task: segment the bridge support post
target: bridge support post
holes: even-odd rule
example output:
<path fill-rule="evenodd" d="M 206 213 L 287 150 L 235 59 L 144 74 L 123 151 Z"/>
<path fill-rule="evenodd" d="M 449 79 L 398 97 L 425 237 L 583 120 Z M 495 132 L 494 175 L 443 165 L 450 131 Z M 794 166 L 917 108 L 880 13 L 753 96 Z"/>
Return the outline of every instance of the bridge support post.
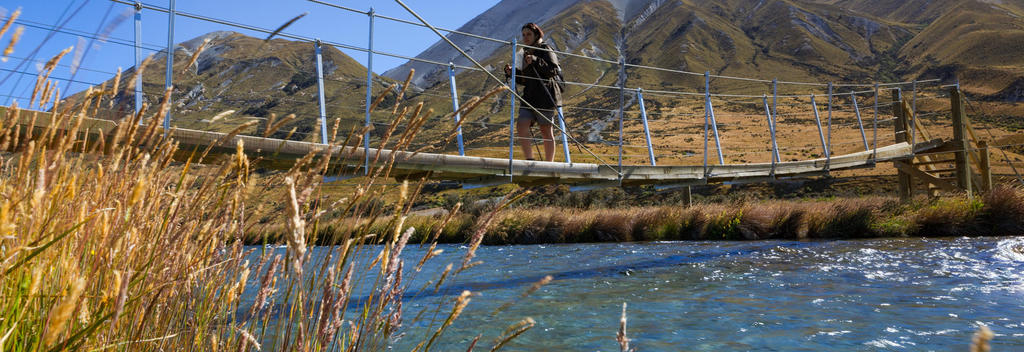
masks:
<path fill-rule="evenodd" d="M 683 196 L 683 200 L 686 207 L 688 208 L 692 206 L 692 186 L 686 186 L 684 190 Z"/>
<path fill-rule="evenodd" d="M 322 54 L 322 42 L 317 38 L 314 43 L 316 63 L 318 90 L 318 95 L 320 127 L 321 144 L 328 144 L 326 113 L 324 80 Z"/>
<path fill-rule="evenodd" d="M 776 166 L 781 160 L 778 148 L 776 136 L 775 121 L 767 101 L 767 97 L 766 94 L 763 98 L 763 102 L 767 118 L 771 141 L 771 148 L 772 150 L 771 155 L 772 159 L 771 163 L 770 178 L 774 180 L 775 176 Z"/>
<path fill-rule="evenodd" d="M 175 0 L 170 0 L 168 10 L 168 27 L 167 34 L 168 36 L 166 62 L 165 89 L 171 89 L 173 82 L 173 67 L 174 45 L 174 31 L 175 9 Z M 169 133 L 171 116 L 172 104 L 168 104 L 168 110 L 165 115 L 163 123 L 164 133 L 165 137 Z"/>
<path fill-rule="evenodd" d="M 773 98 L 771 108 L 771 116 L 776 117 L 777 117 L 777 111 L 776 111 L 778 96 L 778 80 L 773 78 L 772 83 L 772 88 Z"/>
<path fill-rule="evenodd" d="M 917 130 L 916 126 L 917 122 L 916 118 L 917 112 L 916 104 L 917 96 L 917 80 L 912 81 L 912 102 L 911 109 L 909 115 L 910 122 L 909 125 L 910 132 L 911 154 L 914 154 L 914 148 L 916 145 L 916 138 Z"/>
<path fill-rule="evenodd" d="M 992 176 L 990 166 L 990 155 L 987 142 L 982 140 L 977 142 L 978 146 L 979 162 L 979 166 L 981 177 L 980 192 L 989 192 L 992 188 Z"/>
<path fill-rule="evenodd" d="M 645 107 L 643 95 L 642 88 L 638 88 L 637 91 L 638 100 L 641 112 L 641 116 L 644 130 L 645 138 L 649 156 L 650 162 L 652 166 L 656 166 L 656 162 L 651 141 L 650 131 L 648 121 L 647 115 Z"/>
<path fill-rule="evenodd" d="M 833 89 L 834 85 L 831 81 L 828 84 L 828 105 L 827 128 L 827 148 L 828 152 L 826 155 L 826 168 L 830 169 L 831 164 L 832 136 L 832 132 L 833 98 L 834 98 L 833 94 L 834 90 Z"/>
<path fill-rule="evenodd" d="M 902 143 L 908 141 L 906 111 L 904 111 L 902 102 L 900 99 L 900 93 L 897 89 L 892 91 L 893 99 L 892 108 L 895 119 L 894 126 L 894 133 L 895 143 Z M 901 201 L 907 201 L 911 199 L 913 195 L 913 178 L 911 173 L 907 172 L 904 168 L 900 168 L 902 161 L 895 161 L 893 166 L 897 169 L 898 175 L 898 193 Z"/>
<path fill-rule="evenodd" d="M 516 94 L 515 96 L 516 84 L 517 50 L 517 38 L 513 38 L 511 43 L 512 45 L 512 58 L 511 63 L 512 69 L 509 83 L 510 89 L 509 99 L 510 103 L 510 113 L 509 134 L 510 138 L 509 145 L 509 161 L 508 165 L 509 173 L 509 183 L 513 182 L 513 162 L 515 137 L 515 133 Z"/>
<path fill-rule="evenodd" d="M 452 98 L 453 112 L 456 112 L 454 118 L 456 125 L 459 125 L 461 118 L 460 114 L 458 113 L 459 109 L 459 103 L 455 75 L 455 66 L 453 62 L 449 62 L 448 73 L 449 71 L 449 80 Z M 458 151 L 460 156 L 465 156 L 462 131 L 461 126 L 457 126 L 456 136 Z"/>
<path fill-rule="evenodd" d="M 874 151 L 872 154 L 872 165 L 877 159 L 877 149 L 878 145 L 877 141 L 878 131 L 878 125 L 879 103 L 879 84 L 875 82 L 874 87 L 874 108 L 873 112 L 874 116 L 873 121 L 873 136 L 872 147 Z"/>
<path fill-rule="evenodd" d="M 625 83 L 626 79 L 625 74 L 625 58 L 620 55 L 619 58 L 619 76 L 618 85 L 620 93 L 619 105 L 618 122 L 619 135 L 618 136 L 618 164 L 619 180 L 620 186 L 622 181 L 623 157 L 623 141 L 624 137 L 623 133 L 624 123 L 624 109 Z"/>
<path fill-rule="evenodd" d="M 705 182 L 707 181 L 710 172 L 708 166 L 708 149 L 709 127 L 709 118 L 710 114 L 709 109 L 711 105 L 710 100 L 710 92 L 709 88 L 710 84 L 709 71 L 705 71 L 705 105 L 704 103 L 705 110 L 704 133 L 703 138 L 704 150 L 703 167 Z"/>
<path fill-rule="evenodd" d="M 715 144 L 719 161 L 719 165 L 724 165 L 724 158 L 721 146 L 719 134 L 717 127 L 717 124 L 710 92 L 710 71 L 705 71 L 705 88 L 706 92 L 705 95 L 706 105 L 705 140 L 707 141 L 707 130 L 708 120 L 710 120 L 710 124 L 715 140 Z M 706 165 L 707 143 L 705 141 L 705 163 Z"/>
<path fill-rule="evenodd" d="M 861 114 L 860 112 L 855 93 L 851 93 L 851 98 L 855 112 L 864 147 L 866 152 L 870 150 L 870 149 L 867 141 Z"/>
<path fill-rule="evenodd" d="M 823 130 L 819 112 L 814 95 L 812 93 L 811 98 L 812 107 L 814 114 L 817 128 L 819 132 L 819 136 L 825 158 L 826 158 L 826 163 L 824 167 L 824 171 L 829 172 L 830 153 L 829 148 L 826 142 L 824 130 Z"/>
<path fill-rule="evenodd" d="M 567 132 L 564 121 L 564 114 L 562 106 L 556 106 L 557 111 L 559 120 L 559 126 L 561 130 L 563 150 L 566 163 L 572 164 L 569 145 L 568 141 Z"/>
<path fill-rule="evenodd" d="M 373 74 L 372 70 L 373 64 L 374 23 L 375 17 L 375 10 L 371 7 L 368 13 L 368 24 L 369 26 L 367 60 L 367 74 L 365 108 L 365 122 L 364 127 L 366 130 L 363 137 L 364 157 L 364 175 L 368 175 L 370 166 L 370 128 L 372 125 L 370 107 L 372 103 L 372 82 Z"/>
<path fill-rule="evenodd" d="M 134 5 L 135 12 L 134 17 L 134 45 L 135 67 L 136 71 L 141 69 L 142 51 L 141 53 L 142 31 L 142 4 L 139 2 L 135 2 Z M 142 88 L 142 80 L 140 76 L 136 81 L 134 94 L 135 98 L 135 114 L 142 110 L 142 106 L 143 95 Z"/>
<path fill-rule="evenodd" d="M 950 90 L 952 112 L 953 132 L 953 144 L 956 151 L 954 152 L 955 162 L 957 187 L 966 192 L 969 198 L 973 196 L 971 180 L 971 171 L 968 156 L 968 149 L 970 146 L 967 136 L 967 118 L 965 113 L 963 96 L 958 86 Z"/>
<path fill-rule="evenodd" d="M 776 111 L 778 96 L 778 79 L 773 77 L 772 83 L 772 91 L 773 97 L 770 111 L 768 114 L 771 120 L 770 125 L 773 131 L 775 126 L 774 122 L 777 118 L 777 111 Z M 773 147 L 775 148 L 774 157 L 777 162 L 781 162 L 781 159 L 775 139 L 774 132 L 773 133 Z M 773 164 L 772 169 L 772 178 L 774 179 L 775 166 Z M 767 111 L 767 102 L 765 100 L 766 107 Z"/>
<path fill-rule="evenodd" d="M 715 145 L 717 150 L 717 154 L 719 162 L 719 165 L 725 165 L 724 160 L 724 156 L 720 140 L 720 136 L 718 131 L 716 118 L 713 105 L 709 98 L 708 103 L 708 109 L 710 118 L 710 122 L 715 141 Z"/>

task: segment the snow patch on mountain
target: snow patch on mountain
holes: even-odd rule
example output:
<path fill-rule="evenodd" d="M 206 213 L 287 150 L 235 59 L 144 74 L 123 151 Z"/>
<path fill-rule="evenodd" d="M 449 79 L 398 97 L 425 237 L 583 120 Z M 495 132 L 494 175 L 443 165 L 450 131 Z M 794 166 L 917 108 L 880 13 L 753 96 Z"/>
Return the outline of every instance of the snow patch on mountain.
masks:
<path fill-rule="evenodd" d="M 208 40 L 213 41 L 230 37 L 230 36 L 240 34 L 232 31 L 215 31 L 197 37 L 181 43 L 179 45 L 189 50 L 194 50 L 200 46 L 204 41 Z"/>
<path fill-rule="evenodd" d="M 635 17 L 646 10 L 651 3 L 656 2 L 660 3 L 664 0 L 606 0 L 614 6 L 618 13 L 620 21 L 624 23 L 629 19 L 631 19 Z"/>
<path fill-rule="evenodd" d="M 635 17 L 631 17 L 632 21 L 628 27 L 628 31 L 631 32 L 646 22 L 648 18 L 656 12 L 661 5 L 665 3 L 665 0 L 654 0 L 652 1 L 647 1 L 647 3 L 640 13 L 638 13 Z"/>

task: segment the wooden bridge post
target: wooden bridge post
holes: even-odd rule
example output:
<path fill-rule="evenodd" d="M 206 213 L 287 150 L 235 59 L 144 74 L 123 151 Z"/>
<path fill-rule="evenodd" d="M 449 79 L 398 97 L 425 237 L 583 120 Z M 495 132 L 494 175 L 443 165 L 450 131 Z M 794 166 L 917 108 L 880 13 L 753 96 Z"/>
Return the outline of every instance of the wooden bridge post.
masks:
<path fill-rule="evenodd" d="M 688 208 L 692 206 L 692 186 L 686 186 L 683 194 L 685 207 Z"/>
<path fill-rule="evenodd" d="M 967 136 L 966 119 L 962 94 L 958 87 L 953 87 L 950 91 L 952 113 L 953 133 L 953 145 L 956 151 L 954 152 L 956 168 L 956 174 L 957 186 L 962 190 L 966 192 L 969 198 L 973 196 L 971 180 L 971 169 L 968 157 L 968 150 L 969 145 Z"/>
<path fill-rule="evenodd" d="M 903 106 L 898 89 L 892 91 L 894 101 L 892 105 L 893 113 L 896 119 L 894 126 L 894 137 L 896 143 L 907 142 L 908 140 L 907 112 L 903 110 Z M 894 161 L 894 166 L 897 170 L 898 174 L 898 193 L 901 201 L 906 201 L 912 198 L 913 194 L 913 178 L 911 174 L 900 168 L 902 161 Z"/>
<path fill-rule="evenodd" d="M 979 162 L 979 170 L 981 175 L 980 184 L 980 192 L 989 192 L 992 188 L 992 178 L 990 166 L 990 155 L 987 142 L 982 140 L 977 142 L 978 146 Z"/>

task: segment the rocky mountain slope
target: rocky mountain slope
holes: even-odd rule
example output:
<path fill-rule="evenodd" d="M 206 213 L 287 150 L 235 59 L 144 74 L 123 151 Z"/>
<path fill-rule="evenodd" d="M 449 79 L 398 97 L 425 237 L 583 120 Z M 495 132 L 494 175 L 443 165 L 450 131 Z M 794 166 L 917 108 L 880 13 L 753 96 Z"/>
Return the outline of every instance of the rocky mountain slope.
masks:
<path fill-rule="evenodd" d="M 514 1 L 503 1 L 461 26 L 459 31 L 502 40 L 509 40 L 518 33 L 520 26 L 527 22 L 545 22 L 563 11 L 579 0 L 518 0 Z M 413 83 L 419 86 L 429 86 L 446 78 L 446 67 L 411 61 L 405 64 L 385 72 L 383 75 L 398 80 L 404 80 L 410 69 L 415 69 L 417 73 Z M 489 57 L 504 46 L 500 43 L 455 34 L 451 34 L 447 37 L 477 59 Z M 428 57 L 441 62 L 452 62 L 462 65 L 471 65 L 470 61 L 461 56 L 446 43 L 440 40 L 416 57 L 424 58 Z"/>
<path fill-rule="evenodd" d="M 260 122 L 242 133 L 262 135 L 273 122 L 269 120 L 272 113 L 279 121 L 292 113 L 297 117 L 283 124 L 273 133 L 274 137 L 281 138 L 291 135 L 292 139 L 319 140 L 319 113 L 315 56 L 315 50 L 312 44 L 279 39 L 267 41 L 233 32 L 214 32 L 179 44 L 174 52 L 174 70 L 175 88 L 171 98 L 173 125 L 183 128 L 229 132 L 239 125 L 254 120 Z M 366 81 L 365 67 L 335 48 L 325 46 L 322 53 L 329 121 L 332 126 L 335 118 L 341 118 L 343 127 L 362 124 Z M 153 55 L 143 74 L 144 103 L 154 106 L 160 103 L 164 96 L 165 53 Z M 131 88 L 125 89 L 135 72 L 133 67 L 123 74 L 119 93 L 113 97 L 111 117 L 122 116 L 120 112 L 134 110 L 134 94 Z M 194 53 L 206 40 L 210 40 L 192 65 L 187 66 Z M 215 116 L 227 110 L 236 112 L 212 121 Z M 387 80 L 379 77 L 374 85 L 383 86 Z M 74 102 L 82 93 L 69 98 Z M 113 85 L 112 79 L 104 84 L 108 87 Z"/>
<path fill-rule="evenodd" d="M 1024 0 L 741 0 L 707 1 L 685 0 L 594 0 L 531 2 L 505 0 L 459 29 L 504 40 L 516 35 L 523 22 L 541 22 L 555 46 L 571 53 L 615 61 L 621 54 L 629 63 L 681 70 L 767 79 L 818 81 L 889 81 L 933 78 L 962 79 L 967 89 L 1002 100 L 1024 100 L 1018 93 L 1024 60 Z M 650 70 L 634 70 L 628 74 L 633 86 L 664 87 L 681 85 L 693 88 L 701 81 Z M 471 54 L 479 60 L 509 61 L 510 49 L 476 39 L 451 34 L 457 45 L 473 50 Z M 408 63 L 384 74 L 398 80 L 411 67 L 418 67 L 415 83 L 425 88 L 445 80 L 435 73 L 443 69 Z M 468 63 L 441 40 L 418 57 L 432 60 Z M 572 76 L 572 81 L 587 82 L 588 77 Z"/>

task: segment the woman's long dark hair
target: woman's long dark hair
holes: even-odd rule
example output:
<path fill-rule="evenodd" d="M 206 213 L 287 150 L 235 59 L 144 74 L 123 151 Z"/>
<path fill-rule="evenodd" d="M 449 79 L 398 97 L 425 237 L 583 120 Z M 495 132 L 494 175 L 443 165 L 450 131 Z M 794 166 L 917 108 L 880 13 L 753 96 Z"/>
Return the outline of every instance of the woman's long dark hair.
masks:
<path fill-rule="evenodd" d="M 529 29 L 536 36 L 538 41 L 542 38 L 544 37 L 544 33 L 542 29 L 536 24 L 532 22 L 526 24 L 520 29 Z"/>

